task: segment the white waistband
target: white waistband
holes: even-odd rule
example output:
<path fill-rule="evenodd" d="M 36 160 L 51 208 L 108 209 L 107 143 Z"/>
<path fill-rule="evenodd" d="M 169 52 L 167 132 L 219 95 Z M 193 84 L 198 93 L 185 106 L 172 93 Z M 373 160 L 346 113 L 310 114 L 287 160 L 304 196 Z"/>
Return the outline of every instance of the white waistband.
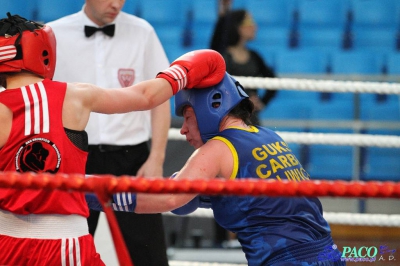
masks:
<path fill-rule="evenodd" d="M 85 217 L 78 215 L 39 214 L 17 215 L 0 209 L 0 234 L 20 238 L 52 239 L 55 239 L 77 237 L 83 236 L 88 234 L 88 225 Z"/>

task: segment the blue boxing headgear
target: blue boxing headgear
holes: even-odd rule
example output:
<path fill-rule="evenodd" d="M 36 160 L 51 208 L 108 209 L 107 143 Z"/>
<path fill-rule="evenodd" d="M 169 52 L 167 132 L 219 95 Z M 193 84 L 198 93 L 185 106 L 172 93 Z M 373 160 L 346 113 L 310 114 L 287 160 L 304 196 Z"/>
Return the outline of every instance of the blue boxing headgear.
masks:
<path fill-rule="evenodd" d="M 186 106 L 192 107 L 195 113 L 202 141 L 205 143 L 214 136 L 218 134 L 221 120 L 225 116 L 237 105 L 244 99 L 248 97 L 240 83 L 227 73 L 225 75 L 221 82 L 212 87 L 200 89 L 180 90 L 175 96 L 175 114 L 178 116 L 183 116 L 183 111 Z"/>

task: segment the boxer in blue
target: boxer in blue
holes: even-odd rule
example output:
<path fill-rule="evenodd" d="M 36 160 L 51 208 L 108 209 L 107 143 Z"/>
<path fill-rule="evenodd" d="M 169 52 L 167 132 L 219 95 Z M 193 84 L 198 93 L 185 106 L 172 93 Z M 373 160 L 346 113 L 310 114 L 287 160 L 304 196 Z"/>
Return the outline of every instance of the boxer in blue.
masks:
<path fill-rule="evenodd" d="M 254 107 L 240 84 L 226 73 L 222 81 L 214 86 L 201 90 L 181 90 L 175 97 L 175 113 L 185 118 L 180 132 L 196 150 L 188 160 L 183 168 L 176 174 L 175 179 L 204 179 L 208 180 L 219 178 L 230 180 L 248 178 L 287 180 L 294 182 L 309 180 L 309 176 L 283 139 L 270 129 L 251 125 L 250 118 Z M 250 266 L 291 265 L 346 265 L 340 259 L 341 255 L 332 241 L 330 227 L 324 218 L 321 204 L 318 198 L 290 197 L 216 196 L 208 197 L 190 194 L 173 194 L 153 195 L 141 193 L 133 196 L 133 203 L 129 207 L 137 213 L 154 213 L 172 211 L 177 214 L 187 214 L 194 211 L 197 207 L 211 207 L 217 222 L 226 229 L 236 233 Z"/>

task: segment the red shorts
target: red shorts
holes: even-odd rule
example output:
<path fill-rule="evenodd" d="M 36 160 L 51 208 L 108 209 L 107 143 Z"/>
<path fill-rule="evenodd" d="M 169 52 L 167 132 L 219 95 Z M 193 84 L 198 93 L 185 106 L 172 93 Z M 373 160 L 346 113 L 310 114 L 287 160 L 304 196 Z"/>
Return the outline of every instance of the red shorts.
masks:
<path fill-rule="evenodd" d="M 17 215 L 0 209 L 0 265 L 8 265 L 41 266 L 45 265 L 76 266 L 87 266 L 105 265 L 96 251 L 93 238 L 88 232 L 87 218 L 77 215 Z"/>
<path fill-rule="evenodd" d="M 8 236 L 0 235 L 0 265 L 24 265 L 28 266 L 35 265 L 39 266 L 48 265 L 63 265 L 86 266 L 105 265 L 102 261 L 99 254 L 96 252 L 92 236 L 89 234 L 87 235 L 75 238 L 66 238 L 53 240 L 45 239 L 16 238 Z"/>

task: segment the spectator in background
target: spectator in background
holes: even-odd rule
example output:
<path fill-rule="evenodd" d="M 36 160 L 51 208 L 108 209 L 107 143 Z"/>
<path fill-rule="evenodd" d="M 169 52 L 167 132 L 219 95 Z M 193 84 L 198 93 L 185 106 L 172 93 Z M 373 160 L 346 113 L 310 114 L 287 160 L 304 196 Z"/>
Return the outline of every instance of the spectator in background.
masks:
<path fill-rule="evenodd" d="M 54 79 L 72 82 L 85 82 L 107 88 L 126 87 L 139 82 L 153 78 L 157 73 L 167 68 L 169 63 L 163 48 L 153 28 L 147 21 L 121 11 L 125 0 L 86 0 L 81 11 L 49 23 L 55 33 L 57 40 L 57 64 Z M 163 104 L 149 111 L 134 112 L 123 114 L 107 115 L 92 113 L 86 129 L 89 136 L 89 153 L 86 169 L 86 174 L 105 174 L 153 177 L 163 177 L 163 166 L 171 118 L 169 100 Z M 131 257 L 135 266 L 166 266 L 168 263 L 163 223 L 161 214 L 139 215 L 132 213 L 117 212 L 116 216 Z M 89 232 L 94 235 L 98 222 L 99 212 L 91 211 L 88 221 L 89 225 Z M 150 150 L 148 143 L 151 137 Z"/>
<path fill-rule="evenodd" d="M 221 53 L 226 61 L 227 72 L 234 76 L 269 77 L 275 77 L 274 71 L 266 64 L 261 56 L 255 51 L 247 47 L 247 43 L 255 38 L 256 30 L 256 25 L 251 15 L 248 11 L 242 9 L 234 10 L 230 10 L 226 7 L 219 10 L 225 10 L 218 20 L 213 34 L 210 48 Z M 267 90 L 263 96 L 259 97 L 257 90 L 253 89 L 247 89 L 246 92 L 255 106 L 255 111 L 252 118 L 253 125 L 260 125 L 260 121 L 258 116 L 260 111 L 265 107 L 276 94 L 276 90 Z"/>

